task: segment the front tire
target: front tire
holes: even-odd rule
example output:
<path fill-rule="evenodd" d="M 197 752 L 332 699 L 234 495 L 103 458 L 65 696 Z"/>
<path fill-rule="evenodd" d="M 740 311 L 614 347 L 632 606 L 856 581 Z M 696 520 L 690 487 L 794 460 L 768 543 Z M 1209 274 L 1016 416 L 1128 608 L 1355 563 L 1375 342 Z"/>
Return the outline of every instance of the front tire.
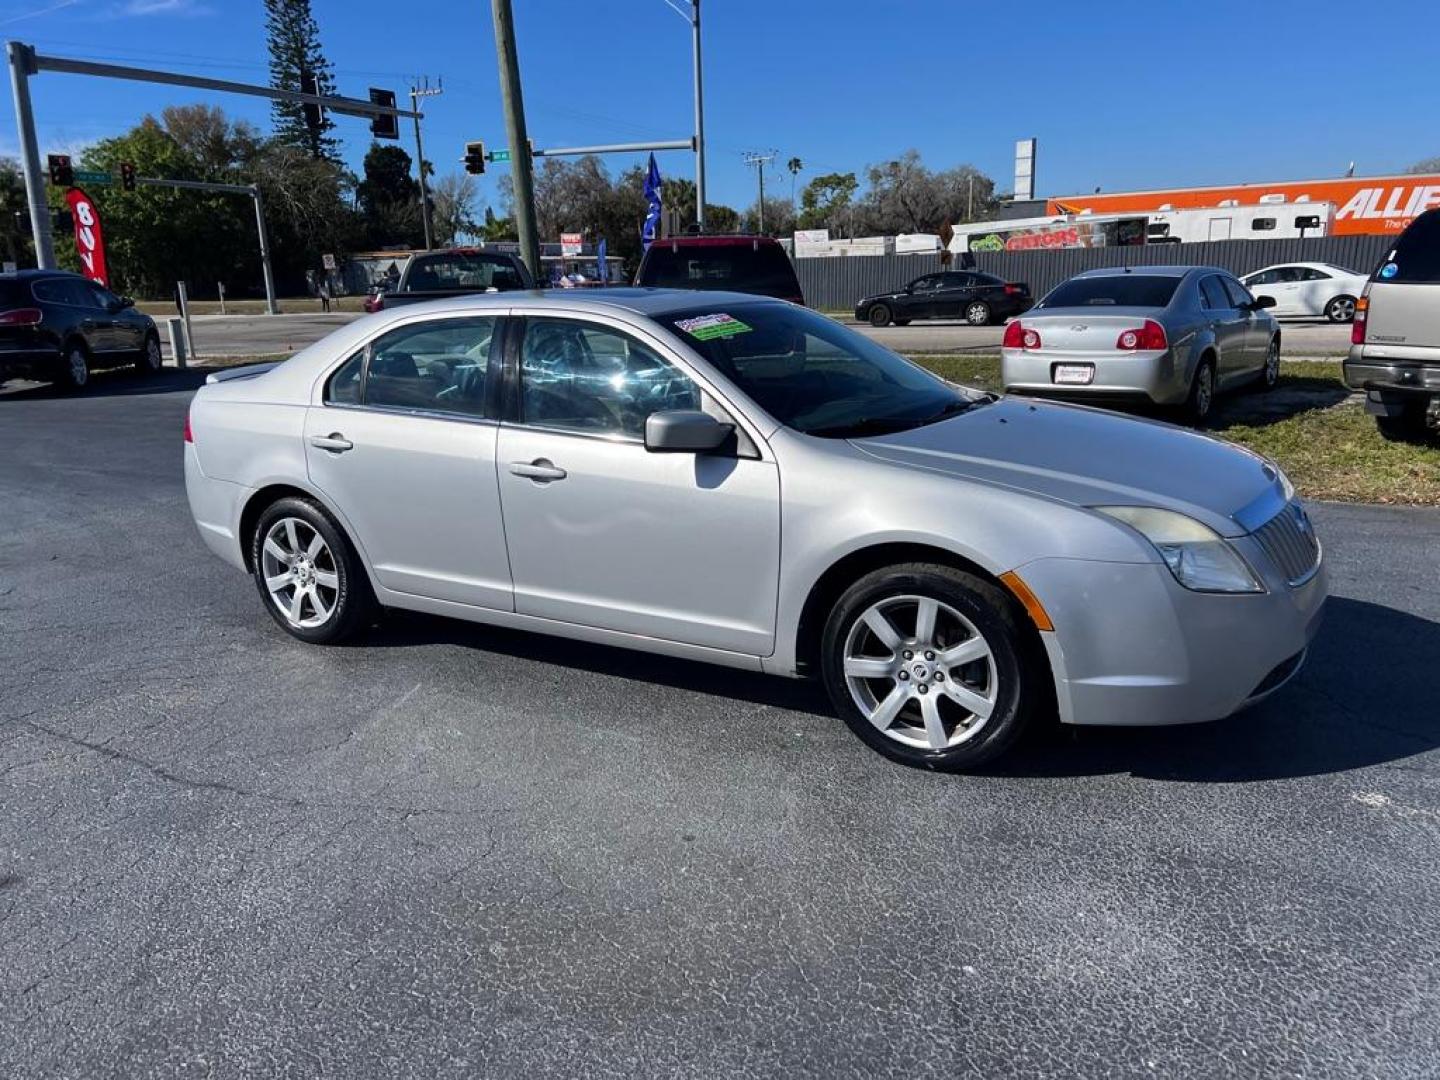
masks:
<path fill-rule="evenodd" d="M 256 584 L 266 608 L 279 626 L 297 639 L 314 644 L 335 644 L 351 637 L 370 623 L 376 606 L 363 565 L 352 545 L 322 507 L 308 498 L 286 497 L 270 505 L 260 516 L 251 539 L 251 560 Z"/>
<path fill-rule="evenodd" d="M 1342 295 L 1331 299 L 1324 308 L 1324 315 L 1329 322 L 1340 323 L 1349 323 L 1353 321 L 1356 308 L 1356 298 L 1346 295 Z"/>
<path fill-rule="evenodd" d="M 1047 693 L 1048 672 L 1024 633 L 1014 602 L 997 586 L 977 576 L 942 565 L 915 563 L 875 570 L 847 589 L 829 615 L 822 638 L 822 670 L 825 687 L 838 714 L 861 740 L 884 756 L 906 765 L 944 771 L 968 770 L 996 757 L 1011 747 Z"/>
<path fill-rule="evenodd" d="M 869 321 L 872 326 L 878 328 L 888 325 L 892 320 L 892 314 L 888 305 L 882 304 L 877 304 L 872 306 L 869 313 Z"/>
<path fill-rule="evenodd" d="M 974 326 L 985 326 L 991 323 L 993 315 L 991 307 L 985 301 L 975 301 L 966 306 L 965 317 L 968 324 Z"/>

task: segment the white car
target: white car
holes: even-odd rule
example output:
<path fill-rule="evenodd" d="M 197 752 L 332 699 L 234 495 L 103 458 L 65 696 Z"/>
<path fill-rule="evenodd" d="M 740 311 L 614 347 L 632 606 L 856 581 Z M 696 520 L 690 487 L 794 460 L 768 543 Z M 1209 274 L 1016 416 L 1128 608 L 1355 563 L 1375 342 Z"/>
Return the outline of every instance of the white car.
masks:
<path fill-rule="evenodd" d="M 1333 322 L 1347 323 L 1353 320 L 1357 298 L 1361 295 L 1369 276 L 1334 264 L 1314 262 L 1296 262 L 1268 267 L 1242 277 L 1241 281 L 1255 294 L 1272 296 L 1276 302 L 1271 312 L 1275 317 L 1323 317 Z"/>

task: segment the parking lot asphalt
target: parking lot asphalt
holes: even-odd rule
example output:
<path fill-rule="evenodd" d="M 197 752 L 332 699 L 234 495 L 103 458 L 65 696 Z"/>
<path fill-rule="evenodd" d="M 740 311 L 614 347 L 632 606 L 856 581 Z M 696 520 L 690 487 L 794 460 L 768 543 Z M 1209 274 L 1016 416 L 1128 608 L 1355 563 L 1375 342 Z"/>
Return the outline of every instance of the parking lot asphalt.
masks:
<path fill-rule="evenodd" d="M 184 504 L 179 433 L 196 372 L 106 376 L 73 400 L 34 389 L 0 395 L 0 1077 L 916 1076 L 1424 1076 L 1440 1062 L 1440 718 L 1432 688 L 1440 662 L 1439 513 L 1357 506 L 1315 506 L 1336 593 L 1306 669 L 1278 698 L 1222 723 L 1186 729 L 1036 731 L 1015 755 L 982 776 L 939 776 L 903 769 L 866 750 L 830 713 L 810 685 L 429 618 L 395 617 L 350 648 L 309 648 L 284 636 L 265 614 L 252 584 L 203 550 Z"/>
<path fill-rule="evenodd" d="M 193 342 L 198 356 L 216 357 L 294 352 L 363 315 L 336 312 L 328 314 L 196 316 L 192 321 Z M 874 328 L 848 320 L 854 328 L 895 350 L 908 353 L 999 352 L 1003 327 L 972 327 L 960 322 L 935 321 L 919 322 L 903 327 Z M 1348 350 L 1350 327 L 1321 321 L 1295 320 L 1282 323 L 1283 353 L 1288 357 L 1342 358 Z M 170 356 L 168 337 L 162 333 L 165 355 Z"/>

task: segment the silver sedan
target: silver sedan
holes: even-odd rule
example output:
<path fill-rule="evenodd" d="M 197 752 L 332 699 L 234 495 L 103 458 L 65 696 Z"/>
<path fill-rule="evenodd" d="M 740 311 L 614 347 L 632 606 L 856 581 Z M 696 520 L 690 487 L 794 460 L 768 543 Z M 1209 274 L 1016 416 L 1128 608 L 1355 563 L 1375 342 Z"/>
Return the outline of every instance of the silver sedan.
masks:
<path fill-rule="evenodd" d="M 1278 381 L 1281 337 L 1276 321 L 1265 309 L 1275 305 L 1272 296 L 1253 296 L 1231 273 L 1217 267 L 1149 266 L 1085 271 L 1057 286 L 1028 314 L 1007 324 L 1002 351 L 1002 382 L 1007 391 L 1087 400 L 1182 406 L 1191 422 L 1202 422 L 1210 412 L 1217 393 L 1255 382 L 1268 389 Z"/>
<path fill-rule="evenodd" d="M 385 608 L 406 609 L 823 682 L 839 715 L 868 745 L 908 765 L 966 769 L 1005 750 L 1037 713 L 1075 724 L 1169 725 L 1220 718 L 1274 691 L 1299 668 L 1327 595 L 1320 545 L 1284 475 L 1269 461 L 1206 436 L 1074 406 L 1003 399 L 953 386 L 831 320 L 784 302 L 734 294 L 600 289 L 583 295 L 505 294 L 411 306 L 358 321 L 283 363 L 216 373 L 195 397 L 187 419 L 184 460 L 190 506 L 201 536 L 218 557 L 252 575 L 263 605 L 282 629 L 307 643 L 330 644 L 360 632 Z"/>

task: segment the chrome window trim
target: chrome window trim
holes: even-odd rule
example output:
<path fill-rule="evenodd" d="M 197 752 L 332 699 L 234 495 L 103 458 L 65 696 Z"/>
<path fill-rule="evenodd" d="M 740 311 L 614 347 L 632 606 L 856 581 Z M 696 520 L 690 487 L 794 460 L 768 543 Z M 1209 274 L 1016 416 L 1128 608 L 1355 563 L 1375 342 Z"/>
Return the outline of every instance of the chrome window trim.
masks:
<path fill-rule="evenodd" d="M 339 410 L 401 416 L 495 426 L 499 426 L 499 422 L 494 419 L 482 416 L 438 410 L 410 409 L 394 406 L 343 403 L 323 401 L 320 407 Z"/>

